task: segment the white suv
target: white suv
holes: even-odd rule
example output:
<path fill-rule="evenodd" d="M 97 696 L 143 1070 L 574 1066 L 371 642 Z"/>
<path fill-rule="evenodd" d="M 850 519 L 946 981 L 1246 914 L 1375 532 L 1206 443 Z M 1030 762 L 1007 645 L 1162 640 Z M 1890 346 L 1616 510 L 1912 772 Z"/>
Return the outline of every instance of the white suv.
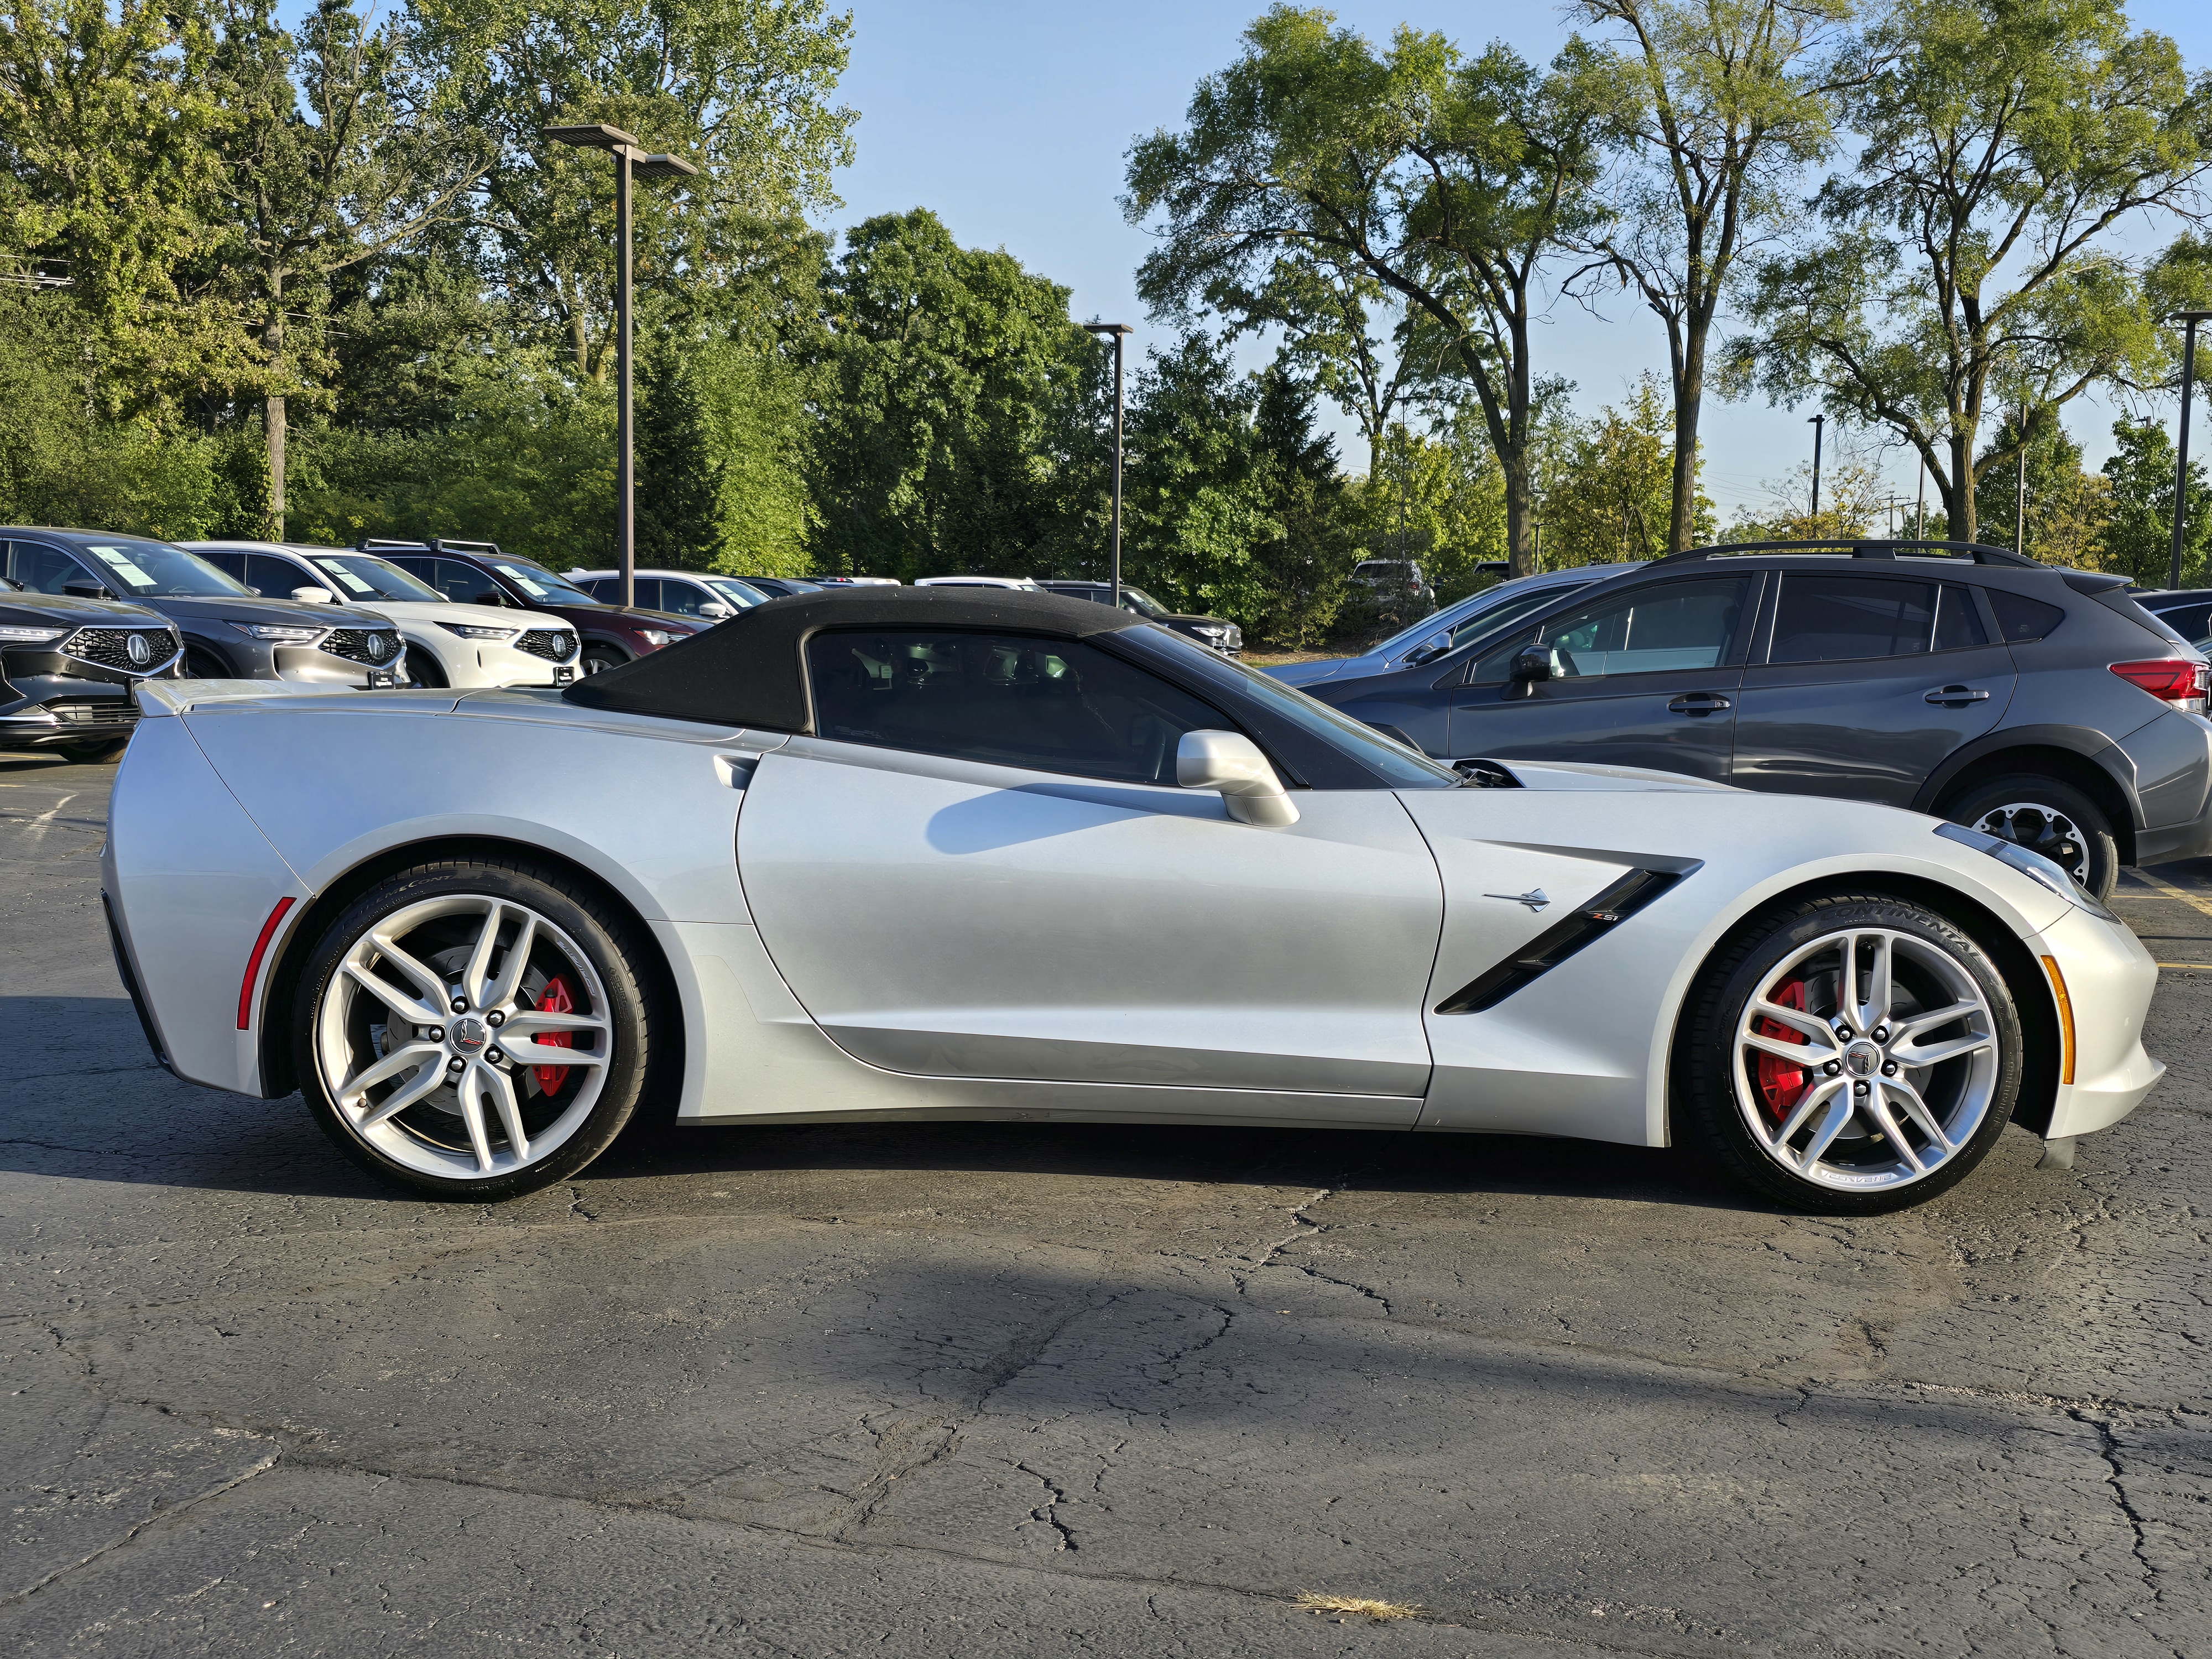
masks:
<path fill-rule="evenodd" d="M 578 675 L 579 640 L 573 626 L 558 617 L 527 611 L 456 603 L 384 558 L 351 550 L 248 541 L 179 543 L 265 596 L 339 603 L 386 617 L 397 626 L 408 647 L 406 658 L 413 684 L 465 688 L 566 685 Z"/>

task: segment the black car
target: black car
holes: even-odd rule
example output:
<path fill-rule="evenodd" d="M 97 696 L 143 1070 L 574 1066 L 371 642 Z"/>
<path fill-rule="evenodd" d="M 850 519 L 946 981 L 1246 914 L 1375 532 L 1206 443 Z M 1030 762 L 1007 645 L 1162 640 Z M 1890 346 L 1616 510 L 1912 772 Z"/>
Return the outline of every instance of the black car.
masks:
<path fill-rule="evenodd" d="M 46 593 L 128 601 L 156 612 L 175 625 L 183 640 L 185 678 L 259 679 L 368 687 L 396 685 L 404 681 L 404 647 L 393 623 L 380 616 L 341 605 L 303 603 L 287 597 L 264 597 L 192 552 L 150 538 L 70 529 L 0 527 L 8 550 L 7 574 L 27 589 Z"/>
<path fill-rule="evenodd" d="M 1209 616 L 1172 612 L 1140 589 L 1123 582 L 1121 591 L 1123 608 L 1188 636 L 1229 658 L 1238 657 L 1243 645 L 1242 628 L 1224 619 Z M 1037 583 L 1043 591 L 1063 597 L 1111 605 L 1112 585 L 1103 581 L 1052 580 Z"/>
<path fill-rule="evenodd" d="M 2129 597 L 2172 629 L 2183 638 L 2194 643 L 2212 635 L 2212 589 L 2173 589 L 2166 590 L 2131 590 Z"/>
<path fill-rule="evenodd" d="M 709 620 L 638 606 L 628 608 L 603 601 L 532 559 L 504 552 L 496 544 L 434 538 L 420 543 L 365 538 L 357 550 L 387 560 L 458 603 L 511 607 L 552 614 L 576 629 L 580 640 L 580 668 L 586 676 L 623 665 L 712 625 Z"/>
<path fill-rule="evenodd" d="M 2050 858 L 2102 897 L 2120 868 L 2212 851 L 2212 721 L 2206 720 L 2207 664 L 2176 631 L 2129 598 L 2124 578 L 2045 567 L 2003 550 L 1958 543 L 1867 542 L 1693 549 L 1570 593 L 1523 621 L 1424 663 L 1345 683 L 1317 681 L 1310 694 L 1439 758 L 1547 758 L 1665 769 L 1765 791 L 1838 796 L 1929 811 L 2016 841 Z"/>
<path fill-rule="evenodd" d="M 184 647 L 177 631 L 161 615 L 137 605 L 23 591 L 13 579 L 0 578 L 0 750 L 50 750 L 78 762 L 109 761 L 122 753 L 138 714 L 131 688 L 142 679 L 178 677 Z"/>

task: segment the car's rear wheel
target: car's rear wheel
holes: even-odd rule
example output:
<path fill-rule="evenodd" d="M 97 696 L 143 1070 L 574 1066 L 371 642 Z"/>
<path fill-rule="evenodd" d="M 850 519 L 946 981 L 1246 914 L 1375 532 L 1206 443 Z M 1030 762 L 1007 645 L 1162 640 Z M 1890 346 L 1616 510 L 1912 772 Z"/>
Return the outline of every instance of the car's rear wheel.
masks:
<path fill-rule="evenodd" d="M 2087 892 L 2101 901 L 2109 898 L 2117 883 L 2120 863 L 2118 843 L 2106 815 L 2082 791 L 2058 780 L 2034 775 L 2019 775 L 1995 779 L 1945 803 L 1944 815 L 1957 823 L 2014 842 L 2060 865 Z"/>
<path fill-rule="evenodd" d="M 1832 1213 L 1873 1213 L 1909 1206 L 1955 1185 L 1987 1154 L 2009 1118 L 2020 1085 L 2023 1044 L 2017 1012 L 2002 975 L 1978 945 L 1947 918 L 1902 899 L 1869 895 L 1819 898 L 1778 908 L 1757 918 L 1706 969 L 1688 1006 L 1677 1103 L 1688 1126 L 1738 1179 L 1795 1207 Z"/>
<path fill-rule="evenodd" d="M 317 1120 L 347 1156 L 387 1182 L 439 1197 L 479 1200 L 518 1195 L 574 1175 L 610 1144 L 637 1107 L 652 1033 L 643 975 L 644 948 L 629 924 L 600 897 L 556 872 L 520 863 L 458 860 L 425 864 L 382 880 L 330 924 L 314 946 L 293 1011 L 297 1075 Z"/>

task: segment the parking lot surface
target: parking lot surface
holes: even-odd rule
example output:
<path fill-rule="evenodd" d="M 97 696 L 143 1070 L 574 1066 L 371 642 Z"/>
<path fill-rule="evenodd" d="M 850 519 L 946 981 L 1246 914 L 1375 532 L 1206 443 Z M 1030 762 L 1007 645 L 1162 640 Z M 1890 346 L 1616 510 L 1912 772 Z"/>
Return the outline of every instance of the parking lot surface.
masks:
<path fill-rule="evenodd" d="M 1778 1213 L 1663 1153 L 1526 1139 L 962 1124 L 634 1132 L 576 1182 L 494 1208 L 396 1199 L 339 1159 L 295 1101 L 264 1103 L 181 1085 L 155 1066 L 114 975 L 100 918 L 98 856 L 110 769 L 0 758 L 0 1274 L 5 1274 L 0 1646 L 15 1654 L 1206 1655 L 1790 1654 L 2212 1655 L 2212 864 L 2129 878 L 2119 906 L 2167 969 L 2147 1042 L 2172 1070 L 2146 1106 L 2055 1170 L 2016 1129 L 1963 1188 L 1902 1216 L 1851 1222 Z M 1405 1617 L 1311 1607 L 1310 1597 L 1370 1599 Z"/>

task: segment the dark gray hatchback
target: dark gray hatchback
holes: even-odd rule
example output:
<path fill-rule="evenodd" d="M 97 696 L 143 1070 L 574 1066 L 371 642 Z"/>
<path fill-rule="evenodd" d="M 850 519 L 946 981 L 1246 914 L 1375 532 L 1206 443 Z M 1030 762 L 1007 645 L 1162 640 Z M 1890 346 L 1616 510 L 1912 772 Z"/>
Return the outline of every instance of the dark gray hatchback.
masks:
<path fill-rule="evenodd" d="M 2207 663 L 2176 632 L 2129 599 L 2124 578 L 2044 567 L 2002 550 L 1954 543 L 1858 542 L 1696 549 L 1571 593 L 1546 611 L 1413 668 L 1309 687 L 1310 694 L 1440 758 L 1553 758 L 1674 770 L 1763 791 L 1829 795 L 1908 807 L 1980 827 L 2052 858 L 2100 897 L 2111 891 L 2119 869 L 2212 851 L 2212 722 L 2206 720 Z"/>

